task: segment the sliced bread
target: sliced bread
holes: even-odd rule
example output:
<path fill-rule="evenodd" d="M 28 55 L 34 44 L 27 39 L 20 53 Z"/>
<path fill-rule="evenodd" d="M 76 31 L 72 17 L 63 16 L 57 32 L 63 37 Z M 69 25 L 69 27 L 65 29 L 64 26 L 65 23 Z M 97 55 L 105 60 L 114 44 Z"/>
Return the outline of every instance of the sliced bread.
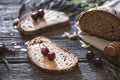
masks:
<path fill-rule="evenodd" d="M 44 15 L 43 18 L 39 18 L 38 20 L 34 20 L 31 16 L 33 12 L 30 12 L 26 14 L 21 18 L 18 27 L 19 25 L 19 29 L 22 34 L 27 35 L 32 35 L 37 33 L 47 31 L 45 30 L 50 30 L 52 28 L 62 27 L 68 24 L 69 22 L 69 17 L 63 12 L 52 10 L 42 10 L 44 11 Z"/>
<path fill-rule="evenodd" d="M 30 60 L 42 70 L 46 72 L 59 72 L 57 73 L 66 72 L 73 71 L 78 65 L 78 59 L 75 55 L 70 52 L 67 51 L 59 46 L 55 43 L 49 39 L 45 37 L 41 36 L 39 37 L 37 37 L 33 39 L 30 41 L 28 41 L 26 45 L 27 45 L 27 53 Z M 48 55 L 44 56 L 41 51 L 41 50 L 43 47 L 47 47 L 49 50 L 49 52 L 54 52 L 55 54 L 55 59 L 51 61 L 51 60 L 48 59 Z"/>
<path fill-rule="evenodd" d="M 103 38 L 110 40 L 120 41 L 120 34 L 119 36 L 120 32 L 120 12 L 117 10 L 111 7 L 96 7 L 94 8 L 93 8 L 89 10 L 82 14 L 82 15 L 79 19 L 79 26 L 81 30 L 91 35 L 92 35 Z"/>

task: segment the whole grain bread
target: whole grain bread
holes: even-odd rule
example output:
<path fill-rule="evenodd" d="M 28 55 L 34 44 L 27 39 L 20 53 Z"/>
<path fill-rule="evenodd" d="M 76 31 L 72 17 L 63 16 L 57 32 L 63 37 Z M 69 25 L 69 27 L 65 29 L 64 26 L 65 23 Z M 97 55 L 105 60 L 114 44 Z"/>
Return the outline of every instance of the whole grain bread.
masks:
<path fill-rule="evenodd" d="M 41 36 L 39 37 L 37 37 L 33 39 L 30 41 L 28 41 L 26 45 L 27 45 L 27 53 L 30 60 L 42 70 L 46 72 L 54 72 L 59 73 L 73 71 L 77 66 L 78 68 L 78 59 L 75 55 L 70 52 L 67 51 L 59 46 L 55 43 L 49 39 L 45 37 Z M 54 52 L 56 56 L 56 58 L 52 61 L 49 60 L 47 56 L 42 55 L 41 50 L 42 47 L 46 47 L 48 48 L 50 52 Z"/>
<path fill-rule="evenodd" d="M 27 35 L 32 35 L 37 33 L 47 31 L 45 30 L 50 30 L 52 28 L 63 27 L 69 23 L 69 17 L 63 12 L 52 10 L 44 10 L 45 13 L 43 18 L 40 18 L 36 21 L 33 20 L 31 16 L 32 14 L 32 12 L 30 12 L 26 14 L 21 18 L 18 27 L 19 25 L 19 29 L 22 34 Z"/>
<path fill-rule="evenodd" d="M 82 14 L 82 15 L 79 19 L 79 26 L 81 30 L 91 35 L 96 36 L 102 38 L 108 39 L 109 40 L 120 41 L 120 12 L 115 9 L 111 7 L 96 7 L 94 8 L 93 8 L 89 10 Z"/>

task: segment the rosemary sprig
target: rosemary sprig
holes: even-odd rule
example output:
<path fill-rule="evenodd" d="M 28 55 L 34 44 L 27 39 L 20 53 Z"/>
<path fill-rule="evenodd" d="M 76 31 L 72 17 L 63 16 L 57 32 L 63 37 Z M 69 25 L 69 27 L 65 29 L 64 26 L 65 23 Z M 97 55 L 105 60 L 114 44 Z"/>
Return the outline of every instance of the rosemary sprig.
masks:
<path fill-rule="evenodd" d="M 75 20 L 79 20 L 78 19 L 81 14 L 82 13 L 87 10 L 93 7 L 99 6 L 102 5 L 103 2 L 104 4 L 105 0 L 67 0 L 67 1 L 64 6 L 74 5 L 73 6 L 80 4 L 82 6 L 78 7 L 75 11 L 68 12 L 68 14 L 71 18 L 74 17 L 73 19 Z"/>
<path fill-rule="evenodd" d="M 105 59 L 102 59 L 103 63 L 105 64 L 107 68 L 116 79 L 116 80 L 120 80 L 120 68 L 117 67 L 112 64 Z"/>

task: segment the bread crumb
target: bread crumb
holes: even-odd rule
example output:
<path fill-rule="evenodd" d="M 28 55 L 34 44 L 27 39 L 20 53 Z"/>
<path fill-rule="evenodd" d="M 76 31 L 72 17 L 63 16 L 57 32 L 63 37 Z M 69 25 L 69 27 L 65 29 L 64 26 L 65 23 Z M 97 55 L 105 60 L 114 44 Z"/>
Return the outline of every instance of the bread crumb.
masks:
<path fill-rule="evenodd" d="M 21 48 L 21 46 L 17 45 L 15 45 L 14 48 Z"/>
<path fill-rule="evenodd" d="M 17 24 L 21 21 L 19 20 L 21 19 L 17 18 L 13 20 L 13 25 L 19 25 Z"/>
<path fill-rule="evenodd" d="M 83 48 L 87 48 L 91 46 L 87 44 L 81 40 L 80 41 L 81 45 Z"/>
<path fill-rule="evenodd" d="M 22 51 L 28 51 L 24 48 L 19 49 Z"/>
<path fill-rule="evenodd" d="M 27 41 L 26 40 L 25 45 L 28 45 L 29 41 Z"/>
<path fill-rule="evenodd" d="M 65 37 L 71 40 L 77 40 L 78 38 L 77 34 L 75 33 L 77 32 L 73 32 L 73 34 L 71 34 L 68 32 L 64 32 L 64 34 L 60 37 Z"/>
<path fill-rule="evenodd" d="M 70 34 L 69 32 L 63 32 L 65 33 L 61 36 L 64 37 L 69 38 Z"/>
<path fill-rule="evenodd" d="M 72 40 L 77 40 L 78 38 L 78 36 L 74 34 L 72 34 L 72 36 L 71 34 L 69 38 Z"/>

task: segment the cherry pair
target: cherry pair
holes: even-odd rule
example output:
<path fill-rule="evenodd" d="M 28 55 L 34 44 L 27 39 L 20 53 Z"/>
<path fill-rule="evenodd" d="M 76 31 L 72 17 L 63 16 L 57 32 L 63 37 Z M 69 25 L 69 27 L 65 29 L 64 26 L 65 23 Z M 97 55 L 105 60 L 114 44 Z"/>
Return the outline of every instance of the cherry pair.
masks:
<path fill-rule="evenodd" d="M 101 59 L 97 57 L 95 58 L 94 59 L 95 53 L 91 51 L 88 51 L 86 55 L 86 58 L 89 60 L 93 60 L 93 62 L 96 66 L 100 67 L 102 64 L 102 63 Z"/>
<path fill-rule="evenodd" d="M 50 52 L 48 48 L 46 47 L 42 48 L 41 49 L 41 53 L 45 56 L 47 56 L 50 61 L 53 61 L 55 58 L 55 53 L 54 52 Z"/>
<path fill-rule="evenodd" d="M 42 9 L 38 9 L 40 10 L 33 12 L 31 16 L 33 18 L 31 19 L 37 20 L 39 18 L 43 18 L 44 14 L 44 11 Z"/>

